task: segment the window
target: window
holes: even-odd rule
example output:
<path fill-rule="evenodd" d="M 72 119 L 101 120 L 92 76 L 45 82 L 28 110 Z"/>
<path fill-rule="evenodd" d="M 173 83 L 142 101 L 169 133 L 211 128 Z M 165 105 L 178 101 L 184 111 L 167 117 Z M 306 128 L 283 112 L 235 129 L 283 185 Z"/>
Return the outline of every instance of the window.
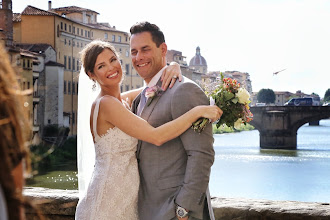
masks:
<path fill-rule="evenodd" d="M 126 50 L 126 57 L 129 57 L 129 52 L 130 51 Z"/>
<path fill-rule="evenodd" d="M 121 42 L 121 36 L 118 36 L 118 42 Z"/>
<path fill-rule="evenodd" d="M 69 32 L 71 32 L 71 25 L 69 25 Z"/>
<path fill-rule="evenodd" d="M 88 38 L 90 38 L 90 31 L 88 31 Z"/>
<path fill-rule="evenodd" d="M 85 37 L 87 37 L 87 30 L 85 30 Z"/>
<path fill-rule="evenodd" d="M 25 68 L 26 64 L 25 63 L 25 59 L 23 59 L 23 68 Z"/>
<path fill-rule="evenodd" d="M 66 94 L 66 87 L 67 83 L 68 82 L 64 81 L 64 92 L 63 90 L 64 94 Z"/>
<path fill-rule="evenodd" d="M 25 90 L 25 82 L 23 82 L 22 87 L 23 90 Z"/>
<path fill-rule="evenodd" d="M 68 60 L 68 69 L 71 70 L 71 57 L 69 55 Z"/>
<path fill-rule="evenodd" d="M 83 47 L 83 44 L 81 42 L 81 47 Z"/>
<path fill-rule="evenodd" d="M 66 38 L 64 41 L 65 46 L 67 43 Z"/>
<path fill-rule="evenodd" d="M 77 95 L 78 93 L 78 81 L 76 85 L 77 85 Z"/>
<path fill-rule="evenodd" d="M 68 94 L 71 94 L 71 82 L 68 81 Z"/>
<path fill-rule="evenodd" d="M 130 90 L 129 89 L 129 85 L 125 85 L 126 91 Z"/>
<path fill-rule="evenodd" d="M 75 58 L 72 58 L 72 67 L 75 72 Z"/>
<path fill-rule="evenodd" d="M 67 24 L 64 24 L 64 30 L 67 31 Z"/>
<path fill-rule="evenodd" d="M 59 25 L 57 25 L 57 37 L 59 37 L 60 36 L 59 31 Z"/>
<path fill-rule="evenodd" d="M 75 112 L 72 112 L 72 124 L 75 124 Z"/>
<path fill-rule="evenodd" d="M 72 85 L 72 94 L 75 94 L 75 88 L 76 90 L 75 83 L 76 82 L 73 82 Z"/>
<path fill-rule="evenodd" d="M 79 28 L 77 28 L 77 33 L 79 36 Z"/>
<path fill-rule="evenodd" d="M 126 75 L 130 75 L 129 74 L 130 67 L 129 64 L 126 64 Z"/>
<path fill-rule="evenodd" d="M 69 40 L 69 47 L 71 44 L 71 40 Z"/>
<path fill-rule="evenodd" d="M 79 60 L 77 60 L 77 71 L 79 71 Z"/>
<path fill-rule="evenodd" d="M 81 36 L 83 36 L 83 29 L 81 29 Z"/>
<path fill-rule="evenodd" d="M 108 34 L 106 32 L 104 35 L 105 40 L 106 39 L 108 39 Z"/>
<path fill-rule="evenodd" d="M 75 27 L 73 25 L 72 30 L 73 34 L 75 34 Z"/>
<path fill-rule="evenodd" d="M 48 124 L 51 124 L 51 120 L 49 118 L 48 120 Z"/>
<path fill-rule="evenodd" d="M 61 22 L 61 30 L 63 30 L 63 22 Z"/>
<path fill-rule="evenodd" d="M 128 41 L 128 37 L 126 35 L 126 43 Z"/>
<path fill-rule="evenodd" d="M 64 68 L 67 69 L 67 58 L 68 57 L 64 56 Z"/>
<path fill-rule="evenodd" d="M 115 41 L 115 35 L 112 35 L 112 41 Z"/>
<path fill-rule="evenodd" d="M 27 82 L 27 89 L 30 89 L 30 82 Z"/>

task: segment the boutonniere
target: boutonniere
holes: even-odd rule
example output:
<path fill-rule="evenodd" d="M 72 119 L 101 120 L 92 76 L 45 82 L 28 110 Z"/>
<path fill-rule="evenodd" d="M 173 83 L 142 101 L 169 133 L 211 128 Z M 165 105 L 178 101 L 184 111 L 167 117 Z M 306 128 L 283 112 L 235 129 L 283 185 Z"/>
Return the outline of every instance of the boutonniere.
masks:
<path fill-rule="evenodd" d="M 154 98 L 157 96 L 161 96 L 164 92 L 164 90 L 160 87 L 157 85 L 150 87 L 146 89 L 145 95 L 148 99 L 147 107 L 148 106 L 149 106 Z"/>

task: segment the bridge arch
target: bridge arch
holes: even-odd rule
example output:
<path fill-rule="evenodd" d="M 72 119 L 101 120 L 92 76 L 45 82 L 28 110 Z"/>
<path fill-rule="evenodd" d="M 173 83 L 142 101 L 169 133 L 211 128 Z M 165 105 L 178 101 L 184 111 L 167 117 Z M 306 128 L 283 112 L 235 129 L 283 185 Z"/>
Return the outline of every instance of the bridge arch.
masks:
<path fill-rule="evenodd" d="M 254 115 L 254 119 L 249 123 L 252 125 L 259 131 L 260 137 L 260 148 L 267 149 L 297 149 L 297 131 L 303 124 L 324 119 L 330 118 L 330 106 L 266 106 L 264 107 L 251 107 L 251 111 Z"/>

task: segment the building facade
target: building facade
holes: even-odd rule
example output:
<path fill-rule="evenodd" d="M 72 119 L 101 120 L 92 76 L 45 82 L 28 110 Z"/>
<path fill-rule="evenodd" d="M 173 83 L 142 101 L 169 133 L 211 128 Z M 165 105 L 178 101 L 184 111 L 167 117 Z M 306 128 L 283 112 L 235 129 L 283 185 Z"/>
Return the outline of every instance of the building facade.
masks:
<path fill-rule="evenodd" d="M 13 28 L 14 32 L 13 39 L 15 43 L 36 44 L 47 44 L 54 48 L 56 54 L 56 58 L 53 62 L 63 65 L 63 76 L 58 75 L 55 81 L 59 84 L 57 89 L 63 89 L 61 95 L 58 95 L 59 101 L 64 104 L 59 103 L 58 110 L 59 114 L 58 119 L 54 120 L 45 118 L 45 123 L 57 124 L 70 127 L 70 135 L 75 135 L 77 130 L 77 116 L 78 84 L 79 74 L 81 67 L 79 52 L 91 41 L 97 39 L 103 40 L 112 43 L 120 55 L 120 59 L 125 77 L 121 89 L 125 91 L 135 88 L 139 88 L 143 85 L 143 81 L 134 69 L 131 63 L 129 44 L 129 36 L 127 32 L 117 30 L 107 23 L 97 23 L 97 17 L 98 13 L 94 11 L 74 6 L 69 7 L 55 8 L 51 7 L 50 1 L 48 11 L 42 10 L 32 6 L 28 6 L 19 14 L 14 14 L 13 19 L 14 23 Z M 54 63 L 45 67 L 51 72 L 55 71 L 60 74 L 58 69 L 53 71 Z M 59 111 L 63 108 L 63 113 Z"/>

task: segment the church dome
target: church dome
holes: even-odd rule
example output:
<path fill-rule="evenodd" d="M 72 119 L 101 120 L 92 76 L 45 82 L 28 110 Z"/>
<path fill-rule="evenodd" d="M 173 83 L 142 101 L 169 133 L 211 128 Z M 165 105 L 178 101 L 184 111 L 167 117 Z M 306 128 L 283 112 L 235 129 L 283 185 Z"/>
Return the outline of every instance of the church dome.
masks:
<path fill-rule="evenodd" d="M 194 57 L 190 60 L 189 66 L 207 66 L 207 63 L 204 57 L 202 55 L 201 57 L 200 49 L 199 45 L 196 49 L 196 53 Z"/>

